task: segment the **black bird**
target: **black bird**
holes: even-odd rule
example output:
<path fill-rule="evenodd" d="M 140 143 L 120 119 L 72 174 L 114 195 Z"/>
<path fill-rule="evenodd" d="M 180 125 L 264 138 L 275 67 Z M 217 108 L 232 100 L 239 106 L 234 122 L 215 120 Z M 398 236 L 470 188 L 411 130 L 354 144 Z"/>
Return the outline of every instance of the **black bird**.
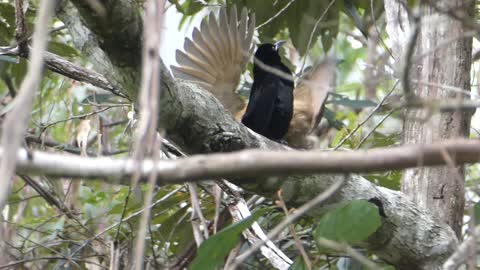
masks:
<path fill-rule="evenodd" d="M 292 148 L 311 148 L 312 144 L 309 138 L 322 117 L 323 107 L 329 92 L 335 81 L 335 62 L 330 60 L 318 62 L 309 72 L 305 73 L 299 79 L 293 93 L 293 118 L 291 114 L 291 105 L 293 81 L 283 79 L 273 80 L 276 76 L 254 64 L 254 83 L 247 112 L 245 103 L 236 92 L 240 79 L 253 51 L 252 41 L 255 30 L 255 17 L 253 13 L 249 15 L 245 7 L 239 15 L 234 5 L 229 12 L 223 7 L 217 17 L 212 13 L 202 21 L 200 29 L 194 29 L 191 39 L 186 37 L 183 50 L 177 50 L 176 55 L 178 66 L 170 66 L 175 78 L 187 80 L 196 84 L 211 92 L 239 122 L 243 117 L 243 123 L 264 136 L 277 140 L 283 137 Z M 281 62 L 274 44 L 264 44 L 256 51 L 256 57 L 267 65 L 281 71 L 285 74 L 292 74 Z M 291 91 L 284 91 L 287 87 Z"/>
<path fill-rule="evenodd" d="M 254 81 L 251 89 L 249 101 L 246 111 L 242 118 L 242 123 L 254 131 L 272 140 L 281 140 L 287 132 L 293 115 L 293 94 L 294 84 L 292 74 L 288 67 L 281 62 L 281 58 L 278 52 L 279 48 L 285 41 L 281 41 L 274 44 L 269 43 L 260 45 L 255 54 L 255 60 L 253 70 Z M 279 70 L 282 74 L 276 74 Z"/>

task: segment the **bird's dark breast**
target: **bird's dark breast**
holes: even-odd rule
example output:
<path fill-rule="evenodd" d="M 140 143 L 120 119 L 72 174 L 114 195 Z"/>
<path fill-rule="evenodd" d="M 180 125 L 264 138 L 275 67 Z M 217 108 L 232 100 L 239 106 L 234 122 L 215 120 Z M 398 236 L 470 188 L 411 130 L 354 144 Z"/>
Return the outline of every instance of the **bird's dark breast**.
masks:
<path fill-rule="evenodd" d="M 287 133 L 293 114 L 293 90 L 294 86 L 293 81 L 277 74 L 268 69 L 265 69 L 254 63 L 253 73 L 254 77 L 254 82 L 252 86 L 248 105 L 242 120 L 244 124 L 254 131 L 270 139 L 277 140 L 281 140 Z M 281 62 L 281 58 L 278 52 L 272 44 L 262 44 L 257 50 L 255 56 L 258 60 L 272 69 L 281 71 L 285 74 L 292 75 L 291 71 Z"/>
<path fill-rule="evenodd" d="M 287 132 L 293 115 L 293 88 L 282 83 L 282 85 L 279 89 L 275 104 L 275 108 L 272 114 L 272 117 L 268 128 L 266 137 L 268 137 L 275 140 L 279 140 L 283 138 Z"/>

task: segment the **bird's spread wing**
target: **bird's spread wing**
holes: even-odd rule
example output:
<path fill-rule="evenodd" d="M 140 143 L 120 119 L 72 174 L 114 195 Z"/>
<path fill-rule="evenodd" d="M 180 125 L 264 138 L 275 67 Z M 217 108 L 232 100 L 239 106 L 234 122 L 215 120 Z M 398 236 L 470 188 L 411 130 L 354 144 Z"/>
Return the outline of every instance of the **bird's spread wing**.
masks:
<path fill-rule="evenodd" d="M 176 78 L 192 81 L 214 94 L 229 111 L 233 114 L 237 113 L 244 105 L 243 102 L 235 92 L 242 73 L 249 60 L 253 49 L 252 44 L 252 40 L 255 29 L 255 19 L 254 15 L 248 16 L 247 9 L 243 9 L 239 21 L 237 15 L 237 10 L 234 5 L 227 16 L 226 8 L 221 9 L 217 19 L 212 12 L 207 18 L 204 18 L 199 29 L 195 28 L 193 32 L 192 39 L 186 38 L 184 44 L 184 51 L 177 50 L 175 55 L 179 66 L 171 66 L 172 72 Z"/>
<path fill-rule="evenodd" d="M 334 59 L 328 58 L 321 62 L 317 63 L 298 83 L 294 91 L 294 112 L 286 138 L 289 145 L 296 148 L 309 148 L 307 137 L 319 123 L 321 119 L 328 94 L 333 88 L 336 72 L 336 64 Z"/>

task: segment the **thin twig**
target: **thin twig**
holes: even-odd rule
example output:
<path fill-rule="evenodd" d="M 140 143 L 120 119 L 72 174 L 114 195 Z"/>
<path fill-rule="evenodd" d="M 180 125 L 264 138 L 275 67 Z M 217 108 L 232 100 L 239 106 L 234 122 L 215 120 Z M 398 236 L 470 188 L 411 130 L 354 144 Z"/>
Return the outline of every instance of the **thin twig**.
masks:
<path fill-rule="evenodd" d="M 95 115 L 101 112 L 108 110 L 112 108 L 111 106 L 108 106 L 103 108 L 92 112 L 74 116 L 72 116 L 66 119 L 60 120 L 50 123 L 43 125 L 42 124 L 40 128 L 44 131 L 50 127 L 54 125 L 77 119 L 82 119 L 90 116 Z"/>
<path fill-rule="evenodd" d="M 131 100 L 123 91 L 119 90 L 117 86 L 113 86 L 108 79 L 107 79 L 102 75 L 96 72 L 74 64 L 59 56 L 50 52 L 45 52 L 44 55 L 45 66 L 52 71 L 77 81 L 84 82 L 88 83 L 92 85 L 109 91 L 118 96 L 126 99 Z M 21 54 L 18 46 L 13 48 L 9 47 L 0 47 L 0 55 L 12 55 L 16 56 Z"/>
<path fill-rule="evenodd" d="M 392 94 L 399 82 L 400 81 L 396 81 L 394 85 L 391 89 L 385 96 L 370 113 L 366 118 L 359 123 L 357 125 L 350 133 L 346 136 L 335 146 L 334 150 L 338 150 L 347 140 L 357 132 L 360 127 L 364 125 L 367 121 L 369 121 L 372 116 L 380 109 L 388 98 Z"/>
<path fill-rule="evenodd" d="M 324 11 L 316 22 L 312 31 L 310 34 L 309 39 L 307 45 L 307 50 L 309 49 L 313 40 L 313 38 L 317 29 L 319 25 L 319 24 L 327 13 L 331 7 L 335 2 L 335 0 L 332 0 Z M 300 71 L 301 72 L 303 72 L 305 66 L 307 55 L 307 53 L 304 57 Z"/>
<path fill-rule="evenodd" d="M 412 60 L 415 49 L 417 42 L 418 36 L 420 32 L 420 16 L 413 15 L 413 30 L 412 34 L 409 39 L 407 44 L 403 62 L 404 64 L 402 70 L 402 84 L 405 96 L 408 101 L 413 100 L 415 95 L 411 90 L 410 83 L 410 72 L 412 68 Z"/>
<path fill-rule="evenodd" d="M 272 21 L 284 12 L 295 0 L 290 0 L 290 2 L 289 2 L 280 10 L 275 15 L 271 17 L 266 21 L 257 26 L 255 29 L 258 30 L 262 27 L 266 25 Z"/>
<path fill-rule="evenodd" d="M 152 171 L 149 176 L 148 183 L 149 185 L 145 197 L 144 205 L 147 210 L 143 212 L 140 220 L 139 229 L 135 246 L 135 259 L 134 261 L 135 265 L 135 269 L 139 270 L 143 270 L 143 260 L 141 259 L 144 255 L 146 234 L 148 229 L 150 217 L 151 209 L 146 207 L 151 204 L 153 199 L 153 195 L 156 185 L 156 172 Z M 157 162 L 159 157 L 160 141 L 158 138 L 154 138 L 153 147 L 153 158 L 154 162 Z"/>
<path fill-rule="evenodd" d="M 187 185 L 190 193 L 192 208 L 193 208 L 192 213 L 192 217 L 198 217 L 203 228 L 203 238 L 202 240 L 208 239 L 209 236 L 207 222 L 202 212 L 200 204 L 200 201 L 198 197 L 197 191 L 197 187 L 196 183 L 190 182 Z"/>
<path fill-rule="evenodd" d="M 315 240 L 321 244 L 321 245 L 331 249 L 333 249 L 337 251 L 341 251 L 345 252 L 353 258 L 359 262 L 367 268 L 365 269 L 378 270 L 383 269 L 353 248 L 345 244 L 341 244 L 330 240 L 325 238 L 320 238 Z"/>
<path fill-rule="evenodd" d="M 323 202 L 331 196 L 342 186 L 348 176 L 346 174 L 342 180 L 337 182 L 333 184 L 327 189 L 313 199 L 309 201 L 296 210 L 290 215 L 285 218 L 268 233 L 267 236 L 268 239 L 272 239 L 282 232 L 285 227 L 292 223 L 312 209 L 318 205 Z M 261 240 L 254 243 L 248 250 L 243 253 L 235 260 L 230 269 L 235 269 L 245 260 L 256 252 L 261 246 L 265 244 L 265 241 Z"/>
<path fill-rule="evenodd" d="M 389 117 L 395 112 L 395 110 L 391 110 L 383 117 L 382 118 L 369 132 L 359 143 L 355 148 L 356 150 L 360 148 L 374 131 Z"/>
<path fill-rule="evenodd" d="M 133 158 L 137 161 L 135 172 L 131 179 L 131 184 L 134 188 L 140 179 L 141 173 L 141 160 L 147 155 L 153 156 L 154 163 L 156 163 L 160 157 L 160 149 L 162 140 L 157 135 L 157 120 L 159 116 L 160 92 L 160 71 L 161 63 L 160 54 L 161 34 L 165 3 L 165 0 L 149 0 L 146 5 L 144 20 L 144 39 L 142 73 L 142 81 L 139 101 L 141 110 L 137 133 L 135 138 Z M 148 208 L 142 215 L 139 226 L 139 231 L 136 237 L 135 250 L 133 259 L 134 263 L 134 269 L 139 270 L 143 270 L 143 260 L 145 245 L 145 239 L 149 222 L 150 212 Z M 156 185 L 157 172 L 151 171 L 149 175 L 149 185 L 145 199 L 144 204 L 146 206 L 150 205 L 153 198 L 153 191 Z"/>
<path fill-rule="evenodd" d="M 288 228 L 297 248 L 300 252 L 301 255 L 308 270 L 312 270 L 312 263 L 308 256 L 302 243 L 295 230 L 293 223 L 292 223 L 288 225 Z M 289 214 L 285 201 L 283 199 L 282 194 L 282 190 L 279 190 L 277 193 L 279 200 L 278 202 L 280 205 L 285 214 L 285 217 L 288 218 Z"/>
<path fill-rule="evenodd" d="M 93 237 L 90 239 L 86 241 L 77 249 L 73 252 L 71 256 L 74 257 L 75 254 L 79 252 L 92 241 L 97 238 L 98 238 L 109 231 L 123 223 L 141 214 L 148 209 L 150 209 L 163 202 L 173 196 L 185 187 L 182 186 L 178 188 L 174 190 L 173 190 L 147 207 L 145 207 L 135 212 L 128 216 L 123 218 L 118 222 L 114 224 L 111 225 L 98 233 Z"/>

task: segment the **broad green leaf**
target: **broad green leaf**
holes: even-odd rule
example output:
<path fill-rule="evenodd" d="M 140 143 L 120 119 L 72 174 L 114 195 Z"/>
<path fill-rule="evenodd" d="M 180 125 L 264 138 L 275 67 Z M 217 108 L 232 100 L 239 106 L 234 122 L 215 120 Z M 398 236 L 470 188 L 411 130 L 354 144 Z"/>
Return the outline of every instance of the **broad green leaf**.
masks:
<path fill-rule="evenodd" d="M 321 218 L 317 226 L 314 231 L 314 238 L 320 251 L 325 252 L 329 250 L 319 244 L 317 240 L 323 238 L 342 243 L 346 243 L 352 245 L 358 244 L 365 240 L 377 230 L 381 225 L 381 219 L 378 207 L 374 204 L 364 200 L 357 200 L 349 202 L 345 205 L 330 212 Z"/>
<path fill-rule="evenodd" d="M 256 220 L 267 212 L 267 208 L 256 212 L 251 216 L 237 223 L 231 225 L 214 235 L 202 243 L 198 250 L 197 256 L 195 258 L 188 268 L 190 270 L 204 270 L 215 269 L 223 264 L 224 259 L 239 241 L 241 233 L 252 225 Z"/>

